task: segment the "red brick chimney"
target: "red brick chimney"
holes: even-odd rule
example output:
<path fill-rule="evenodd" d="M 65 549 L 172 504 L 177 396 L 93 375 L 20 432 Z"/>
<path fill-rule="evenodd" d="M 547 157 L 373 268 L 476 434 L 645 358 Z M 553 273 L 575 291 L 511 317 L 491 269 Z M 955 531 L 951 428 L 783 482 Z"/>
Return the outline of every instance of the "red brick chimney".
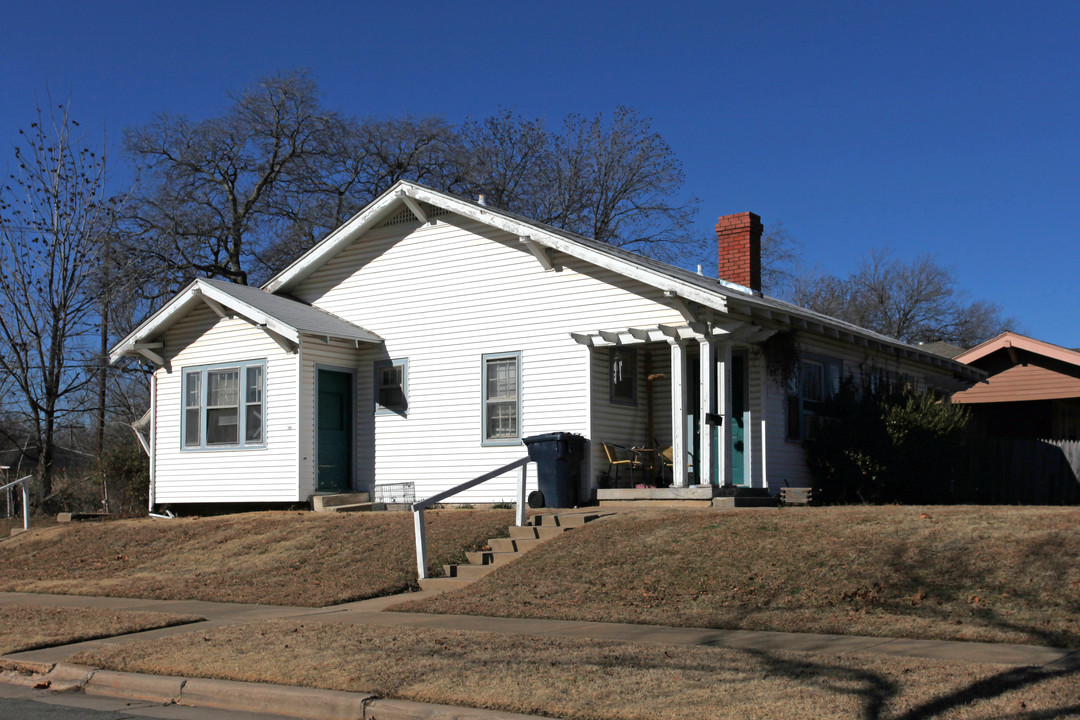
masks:
<path fill-rule="evenodd" d="M 761 291 L 761 239 L 763 228 L 760 217 L 752 212 L 745 212 L 720 217 L 716 226 L 718 241 L 718 277 L 722 280 L 738 284 L 759 292 Z"/>

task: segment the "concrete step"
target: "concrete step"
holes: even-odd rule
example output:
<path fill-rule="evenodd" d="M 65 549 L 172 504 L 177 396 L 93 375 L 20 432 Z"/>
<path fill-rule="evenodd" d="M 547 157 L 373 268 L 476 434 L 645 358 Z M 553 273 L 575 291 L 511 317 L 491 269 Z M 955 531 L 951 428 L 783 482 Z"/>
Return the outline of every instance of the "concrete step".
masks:
<path fill-rule="evenodd" d="M 441 592 L 461 589 L 469 586 L 472 581 L 467 579 L 449 578 L 442 577 L 436 578 L 419 579 L 419 584 L 421 589 L 427 591 L 437 591 Z"/>
<path fill-rule="evenodd" d="M 481 565 L 466 564 L 462 565 L 444 565 L 444 570 L 447 577 L 457 579 L 474 580 L 489 574 L 498 568 L 494 565 Z"/>
<path fill-rule="evenodd" d="M 737 496 L 733 497 L 717 497 L 712 500 L 711 506 L 715 508 L 739 508 L 762 507 L 779 507 L 781 503 L 779 498 L 767 497 L 744 497 Z"/>
<path fill-rule="evenodd" d="M 334 512 L 338 513 L 351 512 L 360 512 L 385 511 L 387 508 L 385 503 L 364 502 L 360 503 L 332 506 L 323 510 L 323 512 Z"/>
<path fill-rule="evenodd" d="M 466 552 L 469 563 L 473 565 L 486 565 L 499 566 L 510 562 L 520 556 L 519 553 L 512 552 L 478 551 Z"/>
<path fill-rule="evenodd" d="M 536 527 L 550 527 L 555 526 L 563 528 L 579 527 L 609 513 L 601 511 L 591 510 L 585 511 L 550 514 L 534 515 L 526 521 L 528 525 Z"/>
<path fill-rule="evenodd" d="M 344 493 L 317 495 L 312 496 L 312 509 L 316 512 L 322 512 L 331 511 L 330 508 L 346 505 L 362 504 L 370 502 L 370 494 L 366 492 L 358 492 L 354 493 Z"/>
<path fill-rule="evenodd" d="M 549 539 L 562 534 L 570 528 L 557 526 L 510 526 L 509 531 L 510 538 L 515 539 L 527 539 L 534 538 Z"/>
<path fill-rule="evenodd" d="M 521 539 L 507 538 L 493 538 L 488 540 L 488 544 L 492 551 L 498 552 L 515 553 L 526 552 L 533 549 L 545 541 L 539 538 L 525 538 Z"/>

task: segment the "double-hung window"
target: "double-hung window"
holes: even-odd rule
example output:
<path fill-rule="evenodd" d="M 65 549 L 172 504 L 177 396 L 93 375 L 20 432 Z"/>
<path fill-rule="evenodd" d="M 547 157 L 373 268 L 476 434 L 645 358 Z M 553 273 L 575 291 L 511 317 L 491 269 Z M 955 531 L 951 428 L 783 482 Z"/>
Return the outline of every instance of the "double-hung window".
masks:
<path fill-rule="evenodd" d="M 182 421 L 183 448 L 190 449 L 260 447 L 265 444 L 265 360 L 257 360 L 223 365 L 185 368 L 183 372 L 183 389 L 184 407 Z"/>
<path fill-rule="evenodd" d="M 800 361 L 796 376 L 790 381 L 787 394 L 787 426 L 786 435 L 788 440 L 804 440 L 813 436 L 819 424 L 824 405 L 840 388 L 842 365 L 841 360 L 812 356 Z"/>
<path fill-rule="evenodd" d="M 408 359 L 387 359 L 376 361 L 374 365 L 374 382 L 375 410 L 376 414 L 384 414 L 391 413 L 404 415 L 408 408 Z"/>
<path fill-rule="evenodd" d="M 483 383 L 483 445 L 514 445 L 520 443 L 520 421 L 521 413 L 520 390 L 520 353 L 484 354 L 482 361 Z"/>

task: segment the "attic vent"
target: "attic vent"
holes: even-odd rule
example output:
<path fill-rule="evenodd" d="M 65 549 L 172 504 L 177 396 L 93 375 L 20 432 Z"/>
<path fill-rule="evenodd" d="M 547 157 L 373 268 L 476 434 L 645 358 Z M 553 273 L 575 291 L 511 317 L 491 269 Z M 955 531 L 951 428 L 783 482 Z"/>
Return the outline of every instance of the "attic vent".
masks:
<path fill-rule="evenodd" d="M 417 221 L 416 217 L 410 209 L 406 207 L 402 208 L 388 217 L 376 227 L 384 227 L 407 223 L 413 223 Z M 433 206 L 427 203 L 420 203 L 421 208 L 428 218 L 443 216 L 450 214 L 450 211 L 443 208 Z"/>

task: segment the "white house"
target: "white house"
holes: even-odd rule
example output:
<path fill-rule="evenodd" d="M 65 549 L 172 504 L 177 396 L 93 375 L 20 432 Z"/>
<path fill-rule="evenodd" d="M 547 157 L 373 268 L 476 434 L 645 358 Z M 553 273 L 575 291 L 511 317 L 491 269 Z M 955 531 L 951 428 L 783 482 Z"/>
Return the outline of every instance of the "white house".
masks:
<path fill-rule="evenodd" d="M 667 477 L 675 485 L 739 486 L 772 490 L 809 483 L 802 443 L 823 401 L 846 375 L 880 372 L 948 392 L 979 375 L 969 367 L 863 329 L 763 296 L 760 291 L 760 220 L 750 212 L 721 218 L 718 228 L 722 281 L 675 267 L 402 180 L 261 288 L 197 279 L 115 347 L 111 360 L 135 354 L 154 364 L 147 449 L 151 457 L 151 506 L 182 503 L 297 502 L 322 494 L 413 482 L 418 500 L 525 456 L 524 437 L 555 431 L 582 434 L 589 442 L 581 493 L 587 498 L 608 466 L 603 443 L 672 450 Z M 797 341 L 796 379 L 776 382 L 761 345 L 779 334 Z M 514 476 L 506 475 L 457 496 L 460 503 L 513 499 Z M 659 463 L 655 453 L 641 453 L 639 459 Z"/>

